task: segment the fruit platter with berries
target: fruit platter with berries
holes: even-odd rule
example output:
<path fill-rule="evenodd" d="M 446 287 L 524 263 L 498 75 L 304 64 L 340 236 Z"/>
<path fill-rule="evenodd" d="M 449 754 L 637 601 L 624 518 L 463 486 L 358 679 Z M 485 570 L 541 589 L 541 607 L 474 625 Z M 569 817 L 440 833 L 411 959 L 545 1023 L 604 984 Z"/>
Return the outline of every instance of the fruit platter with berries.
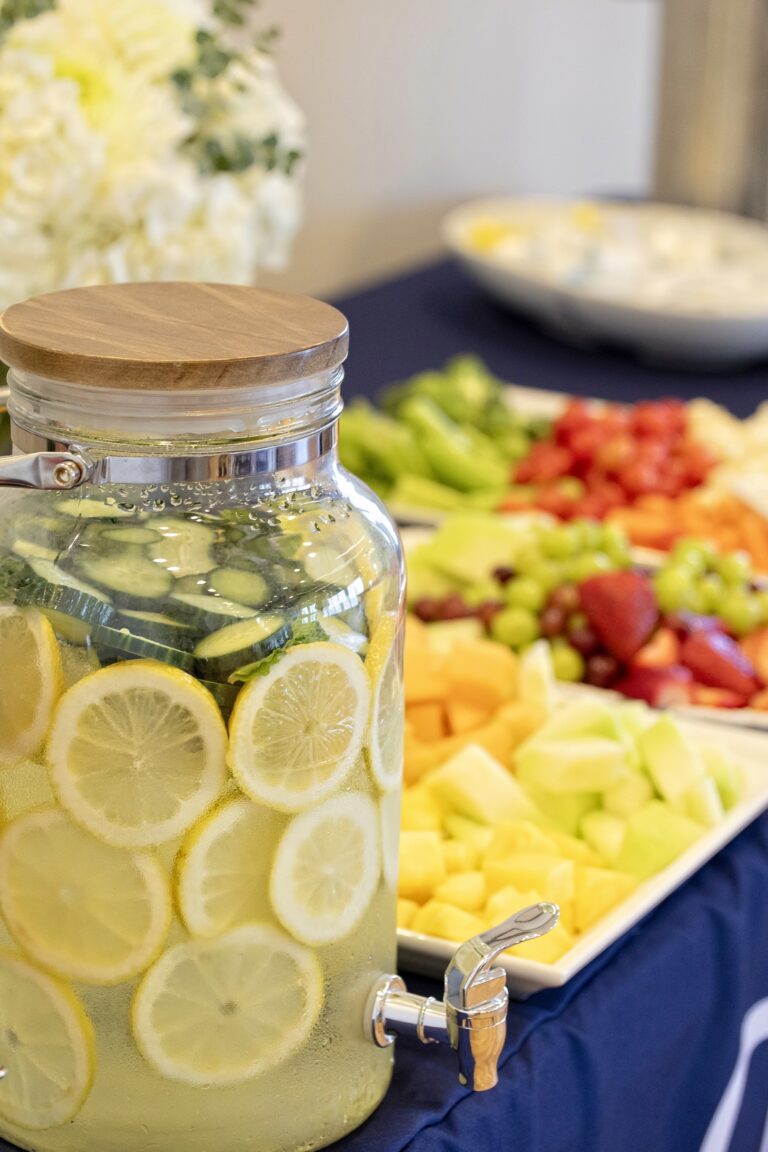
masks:
<path fill-rule="evenodd" d="M 411 614 L 430 627 L 445 621 L 462 621 L 467 635 L 489 636 L 521 655 L 541 638 L 549 644 L 555 676 L 562 682 L 612 691 L 659 708 L 691 708 L 746 723 L 768 726 L 768 594 L 745 552 L 721 552 L 702 540 L 682 539 L 657 563 L 650 564 L 615 524 L 579 519 L 564 524 L 547 517 L 499 517 L 488 513 L 466 512 L 450 516 L 435 532 L 405 532 Z"/>
<path fill-rule="evenodd" d="M 768 408 L 761 408 L 748 421 L 738 421 L 706 400 L 664 399 L 621 405 L 505 386 L 476 357 L 461 356 L 449 361 L 441 371 L 426 371 L 384 391 L 379 408 L 364 401 L 354 401 L 342 418 L 340 446 L 343 463 L 368 482 L 385 500 L 402 523 L 434 523 L 452 512 L 475 509 L 506 513 L 541 510 L 564 522 L 588 518 L 616 524 L 635 545 L 666 552 L 686 536 L 700 538 L 721 549 L 746 551 L 756 571 L 768 573 L 768 484 L 765 480 L 765 452 L 768 445 Z"/>

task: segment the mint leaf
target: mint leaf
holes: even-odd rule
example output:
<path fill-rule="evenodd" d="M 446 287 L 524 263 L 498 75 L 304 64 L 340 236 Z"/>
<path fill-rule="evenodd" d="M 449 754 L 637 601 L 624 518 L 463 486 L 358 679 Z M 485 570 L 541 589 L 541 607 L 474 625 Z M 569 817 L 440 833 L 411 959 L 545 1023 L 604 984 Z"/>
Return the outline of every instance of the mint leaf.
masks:
<path fill-rule="evenodd" d="M 235 670 L 228 678 L 229 683 L 245 683 L 258 676 L 266 676 L 285 654 L 293 647 L 305 644 L 326 641 L 328 638 L 318 621 L 295 625 L 290 640 L 284 647 L 276 649 L 260 660 L 251 663 Z"/>

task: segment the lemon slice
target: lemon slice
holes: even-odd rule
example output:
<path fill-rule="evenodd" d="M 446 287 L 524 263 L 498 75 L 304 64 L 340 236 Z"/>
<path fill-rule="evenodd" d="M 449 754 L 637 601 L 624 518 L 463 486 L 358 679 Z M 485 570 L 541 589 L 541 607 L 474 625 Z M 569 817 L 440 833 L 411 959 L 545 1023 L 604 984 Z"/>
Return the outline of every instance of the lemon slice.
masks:
<path fill-rule="evenodd" d="M 297 812 L 327 797 L 342 785 L 361 750 L 368 721 L 370 702 L 370 684 L 362 661 L 344 645 L 324 642 L 294 646 L 265 676 L 253 678 L 238 696 L 230 723 L 229 765 L 242 790 L 252 799 L 286 812 Z"/>
<path fill-rule="evenodd" d="M 348 935 L 362 918 L 377 888 L 380 872 L 380 838 L 377 805 L 365 795 L 351 793 L 338 796 L 294 818 L 282 838 L 277 850 L 270 883 L 270 894 L 274 912 L 285 928 L 304 944 L 317 945 L 332 943 Z"/>
<path fill-rule="evenodd" d="M 94 1067 L 94 1040 L 90 1021 L 76 996 L 68 987 L 16 956 L 0 952 L 0 1003 L 2 1007 L 2 1023 L 0 1027 L 0 1063 L 7 1071 L 0 1094 L 0 1117 L 25 1129 L 43 1129 L 66 1123 L 79 1111 L 91 1087 Z"/>
<path fill-rule="evenodd" d="M 401 794 L 399 790 L 394 792 L 384 793 L 379 799 L 379 813 L 382 849 L 382 870 L 386 885 L 393 891 L 397 891 L 397 885 L 399 862 L 399 848 L 401 805 Z"/>
<path fill-rule="evenodd" d="M 86 983 L 109 985 L 124 982 L 145 969 L 159 953 L 170 926 L 171 904 L 168 883 L 159 863 L 149 854 L 123 852 L 103 844 L 75 825 L 59 809 L 42 809 L 23 815 L 6 827 L 0 837 L 0 908 L 16 941 L 42 966 L 63 977 Z"/>
<path fill-rule="evenodd" d="M 80 680 L 63 695 L 55 713 L 47 751 L 52 786 L 58 798 L 76 822 L 107 843 L 119 847 L 141 848 L 158 845 L 184 833 L 221 793 L 226 777 L 226 730 L 213 696 L 188 674 L 154 661 L 134 660 L 106 667 Z"/>
<path fill-rule="evenodd" d="M 33 757 L 43 746 L 50 724 L 54 706 L 62 690 L 63 678 L 58 646 L 53 629 L 41 612 L 30 608 L 23 609 L 6 605 L 0 607 L 0 761 L 10 762 L 26 757 Z"/>
<path fill-rule="evenodd" d="M 225 1086 L 244 1082 L 281 1063 L 305 1044 L 319 1016 L 323 1000 L 321 967 L 314 955 L 268 924 L 248 924 L 214 940 L 183 943 L 170 948 L 144 977 L 133 1001 L 133 1029 L 137 1046 L 148 1063 L 166 1078 L 193 1086 Z"/>
<path fill-rule="evenodd" d="M 395 620 L 390 614 L 382 618 L 372 640 L 366 665 L 369 669 L 374 686 L 373 701 L 366 751 L 372 775 L 381 790 L 387 792 L 399 789 L 402 778 L 404 747 L 404 694 L 400 644 Z"/>
<path fill-rule="evenodd" d="M 187 836 L 177 859 L 177 905 L 190 934 L 208 938 L 250 921 L 263 920 L 269 915 L 269 879 L 274 849 L 286 819 L 271 810 L 256 805 L 248 798 L 239 796 L 225 801 L 211 813 L 203 817 Z"/>

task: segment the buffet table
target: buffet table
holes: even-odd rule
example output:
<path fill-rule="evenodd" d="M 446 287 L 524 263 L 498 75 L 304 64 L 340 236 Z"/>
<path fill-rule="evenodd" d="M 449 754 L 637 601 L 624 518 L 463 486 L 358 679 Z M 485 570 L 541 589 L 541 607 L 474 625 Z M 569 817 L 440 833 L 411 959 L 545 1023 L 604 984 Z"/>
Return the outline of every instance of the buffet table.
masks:
<path fill-rule="evenodd" d="M 361 1129 L 335 1146 L 339 1152 L 470 1152 L 493 1148 L 539 1152 L 743 1152 L 768 1148 L 768 969 L 768 815 L 754 823 L 657 910 L 564 987 L 512 1005 L 499 1085 L 491 1094 L 472 1094 L 458 1084 L 453 1053 L 399 1040 L 393 1086 L 383 1105 Z M 482 357 L 493 372 L 512 383 L 616 400 L 705 395 L 747 416 L 768 393 L 768 365 L 725 375 L 685 374 L 640 363 L 614 350 L 569 347 L 488 300 L 452 262 L 440 262 L 336 301 L 350 320 L 351 350 L 344 394 L 373 396 L 380 387 L 423 369 L 438 368 L 451 355 L 468 351 Z M 403 973 L 412 990 L 441 997 L 440 984 Z"/>

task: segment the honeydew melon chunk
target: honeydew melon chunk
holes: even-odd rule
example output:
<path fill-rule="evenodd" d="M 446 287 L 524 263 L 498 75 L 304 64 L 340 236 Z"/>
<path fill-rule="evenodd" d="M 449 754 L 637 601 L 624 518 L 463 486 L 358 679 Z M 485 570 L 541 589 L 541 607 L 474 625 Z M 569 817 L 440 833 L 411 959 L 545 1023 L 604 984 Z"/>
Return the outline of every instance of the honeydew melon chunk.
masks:
<path fill-rule="evenodd" d="M 580 828 L 581 834 L 588 845 L 606 864 L 613 865 L 618 858 L 622 847 L 626 829 L 626 821 L 601 809 L 586 813 L 582 818 Z"/>
<path fill-rule="evenodd" d="M 446 654 L 458 643 L 475 641 L 484 638 L 485 632 L 481 621 L 475 617 L 437 622 L 427 626 L 427 641 L 430 648 L 437 653 Z"/>
<path fill-rule="evenodd" d="M 729 756 L 718 743 L 708 743 L 699 747 L 706 771 L 715 782 L 723 807 L 726 811 L 733 807 L 742 798 L 744 786 L 741 766 Z"/>
<path fill-rule="evenodd" d="M 576 869 L 576 878 L 573 908 L 574 930 L 579 933 L 584 931 L 630 894 L 637 886 L 638 880 L 633 876 L 611 869 L 579 865 Z"/>
<path fill-rule="evenodd" d="M 703 826 L 689 818 L 664 801 L 654 800 L 627 820 L 623 843 L 615 864 L 616 868 L 642 879 L 648 878 L 661 870 L 699 839 L 705 830 Z"/>
<path fill-rule="evenodd" d="M 524 750 L 530 745 L 540 741 L 546 743 L 558 740 L 566 741 L 587 736 L 605 738 L 620 741 L 620 734 L 616 719 L 616 706 L 609 707 L 603 702 L 588 697 L 567 702 L 554 713 L 520 749 Z"/>
<path fill-rule="evenodd" d="M 637 741 L 645 766 L 654 785 L 663 800 L 685 811 L 685 795 L 696 782 L 705 776 L 704 762 L 698 749 L 684 734 L 670 716 L 663 716 L 638 736 Z"/>
<path fill-rule="evenodd" d="M 557 694 L 557 687 L 549 644 L 544 640 L 538 640 L 522 654 L 519 665 L 519 678 L 518 695 L 521 700 L 541 708 L 545 716 L 549 716 L 555 705 Z"/>
<path fill-rule="evenodd" d="M 484 932 L 484 925 L 480 918 L 454 905 L 432 898 L 416 912 L 410 926 L 412 931 L 449 940 L 458 943 L 464 942 Z"/>
<path fill-rule="evenodd" d="M 449 813 L 444 818 L 443 822 L 446 833 L 455 840 L 467 844 L 477 853 L 478 857 L 484 852 L 493 835 L 493 830 L 486 825 L 454 813 Z"/>
<path fill-rule="evenodd" d="M 431 565 L 446 575 L 467 584 L 474 584 L 480 576 L 484 576 L 498 567 L 510 565 L 521 540 L 520 530 L 514 522 L 492 513 L 471 512 L 452 515 L 443 524 L 426 547 L 415 552 L 416 556 L 427 554 Z"/>
<path fill-rule="evenodd" d="M 601 737 L 586 736 L 579 739 L 530 740 L 516 755 L 517 774 L 522 783 L 532 783 L 542 790 L 562 795 L 574 792 L 603 792 L 622 780 L 628 768 L 625 750 L 619 742 Z"/>
<path fill-rule="evenodd" d="M 517 780 L 480 745 L 470 744 L 428 775 L 426 783 L 442 803 L 454 812 L 485 825 L 493 826 L 505 820 L 539 820 L 540 814 Z"/>
<path fill-rule="evenodd" d="M 483 867 L 490 894 L 510 885 L 522 891 L 530 888 L 542 893 L 544 899 L 556 903 L 567 926 L 571 924 L 573 898 L 575 887 L 575 865 L 573 861 L 550 853 L 518 853 L 505 860 L 489 861 Z"/>
<path fill-rule="evenodd" d="M 574 836 L 578 835 L 580 823 L 585 814 L 600 806 L 601 798 L 599 793 L 587 793 L 577 792 L 561 795 L 546 791 L 527 781 L 526 786 L 527 793 L 543 814 L 545 821 L 566 833 Z"/>
<path fill-rule="evenodd" d="M 435 889 L 435 899 L 473 913 L 479 912 L 485 906 L 487 895 L 486 879 L 483 872 L 478 870 L 471 870 L 451 874 Z"/>
<path fill-rule="evenodd" d="M 654 798 L 654 789 L 648 777 L 637 771 L 631 771 L 621 780 L 603 793 L 603 807 L 606 812 L 622 818 L 627 818 Z"/>
<path fill-rule="evenodd" d="M 654 723 L 654 713 L 650 707 L 642 701 L 627 701 L 619 704 L 615 710 L 616 721 L 622 734 L 629 740 L 634 740 L 644 731 Z"/>
<path fill-rule="evenodd" d="M 720 823 L 724 817 L 724 807 L 715 780 L 709 776 L 705 776 L 692 785 L 685 795 L 685 802 L 687 814 L 694 820 L 708 827 L 714 827 Z"/>
<path fill-rule="evenodd" d="M 429 899 L 436 887 L 445 879 L 446 870 L 439 833 L 431 831 L 406 831 L 401 831 L 398 882 L 398 896 L 421 903 Z"/>

